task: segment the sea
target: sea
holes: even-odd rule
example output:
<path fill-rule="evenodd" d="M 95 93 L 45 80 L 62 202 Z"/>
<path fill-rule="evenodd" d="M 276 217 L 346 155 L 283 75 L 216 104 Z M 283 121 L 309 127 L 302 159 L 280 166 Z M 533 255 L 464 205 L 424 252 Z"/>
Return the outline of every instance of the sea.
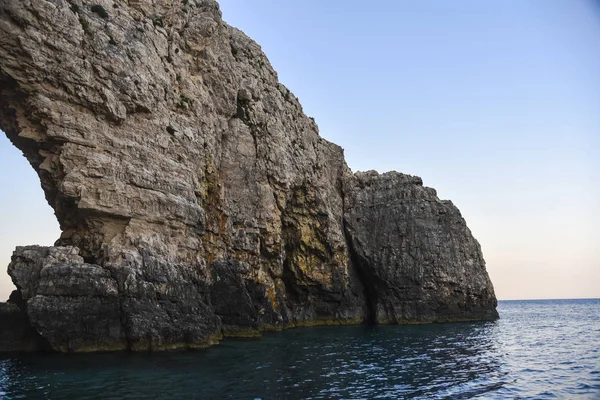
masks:
<path fill-rule="evenodd" d="M 265 334 L 259 339 L 226 339 L 216 346 L 203 350 L 145 353 L 0 355 L 0 399 L 343 399 L 600 399 L 600 299 L 500 301 L 498 307 L 501 318 L 493 322 L 390 326 L 365 326 L 301 328 Z"/>

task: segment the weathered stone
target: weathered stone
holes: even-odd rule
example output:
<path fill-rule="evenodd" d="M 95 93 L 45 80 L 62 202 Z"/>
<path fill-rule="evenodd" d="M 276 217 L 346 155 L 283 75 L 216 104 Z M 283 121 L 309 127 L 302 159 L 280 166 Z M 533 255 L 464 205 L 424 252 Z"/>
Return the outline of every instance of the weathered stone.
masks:
<path fill-rule="evenodd" d="M 96 0 L 94 9 L 78 0 L 5 0 L 0 12 L 0 126 L 37 171 L 45 194 L 60 223 L 62 234 L 54 248 L 18 247 L 8 270 L 23 298 L 21 309 L 31 324 L 56 350 L 156 349 L 205 346 L 225 335 L 255 335 L 263 330 L 317 324 L 421 322 L 496 318 L 495 299 L 479 247 L 456 209 L 412 178 L 397 174 L 352 174 L 345 162 L 341 148 L 319 137 L 316 123 L 304 114 L 298 100 L 281 83 L 259 46 L 240 31 L 225 24 L 214 0 L 152 1 Z"/>
<path fill-rule="evenodd" d="M 46 339 L 54 349 L 65 351 L 76 351 L 127 348 L 120 319 L 119 301 L 116 281 L 112 279 L 108 270 L 96 265 L 85 264 L 74 247 L 47 247 L 31 246 L 17 248 L 9 266 L 9 273 L 17 287 L 21 288 L 22 304 L 32 327 Z M 73 332 L 79 333 L 73 336 Z"/>
<path fill-rule="evenodd" d="M 485 264 L 479 244 L 473 237 L 459 211 L 450 201 L 438 200 L 435 190 L 423 186 L 420 178 L 393 172 L 381 174 L 371 171 L 357 174 L 345 182 L 345 209 L 346 227 L 354 262 L 363 277 L 368 294 L 371 321 L 379 323 L 401 323 L 493 319 L 498 317 L 495 308 L 497 304 L 491 282 L 485 270 Z"/>

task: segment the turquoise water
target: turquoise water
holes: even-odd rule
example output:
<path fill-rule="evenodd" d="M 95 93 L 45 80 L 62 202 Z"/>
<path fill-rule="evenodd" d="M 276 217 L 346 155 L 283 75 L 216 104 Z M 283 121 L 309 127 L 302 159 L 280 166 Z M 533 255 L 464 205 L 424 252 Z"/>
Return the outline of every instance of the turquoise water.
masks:
<path fill-rule="evenodd" d="M 600 399 L 600 299 L 580 300 L 507 301 L 499 303 L 500 320 L 495 322 L 442 324 L 414 326 L 340 327 L 304 328 L 266 334 L 259 340 L 225 340 L 218 346 L 204 350 L 148 354 L 44 355 L 0 356 L 0 398 L 97 399 L 257 399 L 333 399 L 337 398 L 478 399 Z"/>

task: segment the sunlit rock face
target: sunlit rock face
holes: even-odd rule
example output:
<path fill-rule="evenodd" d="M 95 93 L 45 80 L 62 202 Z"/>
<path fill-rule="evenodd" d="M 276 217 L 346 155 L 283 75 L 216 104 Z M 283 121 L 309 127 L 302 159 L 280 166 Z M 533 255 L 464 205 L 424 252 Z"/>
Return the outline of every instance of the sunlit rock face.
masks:
<path fill-rule="evenodd" d="M 274 329 L 315 324 L 395 323 L 485 319 L 497 318 L 495 297 L 479 247 L 457 209 L 449 202 L 441 201 L 416 178 L 398 174 L 352 173 L 345 163 L 342 148 L 319 137 L 316 123 L 304 114 L 296 97 L 282 84 L 258 45 L 238 30 L 224 23 L 217 3 L 211 0 L 168 1 L 96 0 L 93 5 L 75 0 L 5 0 L 0 10 L 0 126 L 37 171 L 48 202 L 54 209 L 63 233 L 54 248 L 19 247 L 8 269 L 21 297 L 20 308 L 32 327 L 57 351 L 138 350 L 207 346 L 224 335 L 247 336 Z"/>

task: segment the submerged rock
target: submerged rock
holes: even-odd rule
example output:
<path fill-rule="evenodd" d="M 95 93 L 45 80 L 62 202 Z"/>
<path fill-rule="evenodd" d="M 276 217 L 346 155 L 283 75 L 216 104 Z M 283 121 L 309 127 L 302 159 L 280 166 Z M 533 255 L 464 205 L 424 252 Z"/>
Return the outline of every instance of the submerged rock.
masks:
<path fill-rule="evenodd" d="M 497 318 L 495 295 L 479 248 L 456 207 L 441 200 L 417 178 L 399 174 L 352 173 L 345 163 L 342 149 L 320 137 L 315 122 L 304 114 L 296 97 L 283 86 L 258 45 L 238 30 L 223 22 L 217 2 L 210 0 L 130 2 L 97 0 L 93 7 L 78 0 L 6 0 L 0 12 L 0 127 L 36 169 L 49 203 L 54 209 L 63 232 L 55 247 L 17 247 L 8 271 L 23 298 L 19 311 L 55 351 L 140 350 L 207 346 L 225 335 L 246 336 L 284 327 L 320 324 L 391 323 L 490 319 Z"/>

